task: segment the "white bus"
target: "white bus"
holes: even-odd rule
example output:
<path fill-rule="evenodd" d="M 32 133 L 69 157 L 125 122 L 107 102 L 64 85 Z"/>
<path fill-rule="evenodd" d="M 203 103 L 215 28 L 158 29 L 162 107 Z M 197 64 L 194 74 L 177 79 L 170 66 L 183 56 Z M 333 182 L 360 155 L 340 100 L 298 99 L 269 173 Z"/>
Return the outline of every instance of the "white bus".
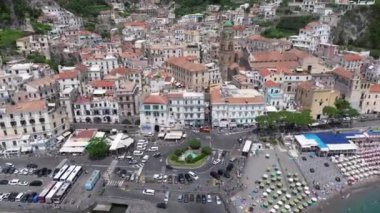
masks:
<path fill-rule="evenodd" d="M 252 141 L 250 140 L 246 140 L 246 141 L 243 147 L 242 151 L 242 155 L 248 157 L 248 155 L 251 149 L 252 143 Z"/>
<path fill-rule="evenodd" d="M 64 183 L 59 189 L 55 195 L 53 197 L 53 202 L 56 204 L 60 204 L 63 200 L 65 196 L 68 192 L 70 188 L 71 184 L 69 183 Z"/>
<path fill-rule="evenodd" d="M 66 181 L 66 180 L 72 172 L 76 166 L 75 165 L 71 165 L 64 174 L 60 177 L 60 181 Z"/>
<path fill-rule="evenodd" d="M 45 199 L 46 203 L 50 204 L 53 203 L 53 198 L 54 196 L 61 187 L 62 186 L 64 182 L 57 182 L 54 186 L 46 196 Z"/>
<path fill-rule="evenodd" d="M 81 174 L 82 172 L 82 166 L 76 166 L 72 172 L 66 180 L 66 182 L 71 183 L 69 184 L 73 184 Z"/>
<path fill-rule="evenodd" d="M 60 178 L 66 171 L 69 167 L 69 165 L 65 164 L 67 165 L 65 165 L 54 175 L 53 180 L 58 181 L 60 180 Z"/>
<path fill-rule="evenodd" d="M 46 196 L 47 196 L 51 189 L 55 186 L 56 182 L 57 181 L 51 181 L 41 192 L 38 197 L 39 204 L 40 203 L 44 203 L 45 201 Z"/>

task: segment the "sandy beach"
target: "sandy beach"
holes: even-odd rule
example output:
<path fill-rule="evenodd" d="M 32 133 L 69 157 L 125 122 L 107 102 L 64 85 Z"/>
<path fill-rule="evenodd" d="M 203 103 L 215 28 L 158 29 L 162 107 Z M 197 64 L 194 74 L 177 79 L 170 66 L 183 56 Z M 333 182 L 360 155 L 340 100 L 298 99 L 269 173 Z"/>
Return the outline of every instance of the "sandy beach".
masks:
<path fill-rule="evenodd" d="M 318 205 L 315 206 L 310 208 L 306 211 L 307 213 L 328 212 L 326 209 L 330 208 L 330 206 L 334 206 L 348 198 L 353 195 L 360 192 L 373 187 L 377 185 L 378 186 L 380 186 L 380 178 L 378 177 L 374 177 L 369 179 L 359 182 L 354 185 L 350 186 L 347 185 L 341 192 L 336 192 L 329 195 L 328 195 L 327 199 L 323 201 L 319 201 Z"/>

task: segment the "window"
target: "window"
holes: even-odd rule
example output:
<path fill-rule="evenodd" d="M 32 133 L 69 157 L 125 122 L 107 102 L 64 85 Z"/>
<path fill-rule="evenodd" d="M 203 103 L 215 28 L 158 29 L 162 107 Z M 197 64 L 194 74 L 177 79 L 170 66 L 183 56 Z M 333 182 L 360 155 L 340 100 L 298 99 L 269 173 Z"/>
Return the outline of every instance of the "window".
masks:
<path fill-rule="evenodd" d="M 46 131 L 45 126 L 42 126 L 42 131 Z"/>
<path fill-rule="evenodd" d="M 15 136 L 16 135 L 18 134 L 18 133 L 16 129 L 14 131 Z"/>
<path fill-rule="evenodd" d="M 4 142 L 2 142 L 2 145 L 5 150 L 6 148 L 6 143 Z"/>
<path fill-rule="evenodd" d="M 35 127 L 32 127 L 32 132 L 36 133 L 34 132 L 36 132 Z"/>
<path fill-rule="evenodd" d="M 17 142 L 15 141 L 13 141 L 13 146 L 17 146 Z"/>
<path fill-rule="evenodd" d="M 23 130 L 24 133 L 27 133 L 27 129 L 25 127 Z"/>
<path fill-rule="evenodd" d="M 3 132 L 6 137 L 7 135 L 7 131 L 5 129 Z"/>
<path fill-rule="evenodd" d="M 33 125 L 35 122 L 35 120 L 34 119 L 30 119 L 29 122 L 29 123 Z"/>
<path fill-rule="evenodd" d="M 43 118 L 41 118 L 39 119 L 40 123 L 44 123 L 45 121 L 45 119 Z"/>

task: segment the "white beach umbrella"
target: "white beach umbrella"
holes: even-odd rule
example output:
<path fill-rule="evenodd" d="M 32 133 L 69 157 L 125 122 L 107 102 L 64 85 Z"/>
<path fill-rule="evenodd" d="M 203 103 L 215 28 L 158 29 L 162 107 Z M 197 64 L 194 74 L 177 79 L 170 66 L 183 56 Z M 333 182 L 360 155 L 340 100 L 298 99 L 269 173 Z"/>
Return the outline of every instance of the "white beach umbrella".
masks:
<path fill-rule="evenodd" d="M 286 194 L 286 198 L 290 199 L 291 197 L 291 195 L 290 194 Z"/>
<path fill-rule="evenodd" d="M 271 189 L 268 188 L 266 191 L 267 193 L 271 193 L 272 192 Z"/>
<path fill-rule="evenodd" d="M 311 194 L 310 193 L 310 191 L 306 190 L 305 193 L 307 195 Z"/>
<path fill-rule="evenodd" d="M 264 197 L 267 197 L 268 195 L 267 191 L 266 193 L 265 191 L 263 194 Z"/>
<path fill-rule="evenodd" d="M 272 210 L 271 208 L 269 212 L 271 213 L 275 213 L 276 211 L 276 210 L 272 208 Z"/>
<path fill-rule="evenodd" d="M 309 187 L 305 186 L 304 188 L 305 190 L 309 190 Z"/>
<path fill-rule="evenodd" d="M 317 198 L 316 197 L 312 197 L 311 199 L 313 202 L 317 202 Z"/>
<path fill-rule="evenodd" d="M 285 204 L 287 205 L 283 206 L 287 209 L 290 209 L 290 205 Z"/>
<path fill-rule="evenodd" d="M 279 195 L 283 194 L 282 193 L 281 190 L 278 190 L 277 193 Z"/>
<path fill-rule="evenodd" d="M 284 205 L 283 204 L 283 203 L 280 199 L 280 202 L 279 200 L 277 204 L 280 206 Z"/>
<path fill-rule="evenodd" d="M 274 209 L 278 210 L 279 208 L 279 206 L 278 205 L 274 205 Z"/>

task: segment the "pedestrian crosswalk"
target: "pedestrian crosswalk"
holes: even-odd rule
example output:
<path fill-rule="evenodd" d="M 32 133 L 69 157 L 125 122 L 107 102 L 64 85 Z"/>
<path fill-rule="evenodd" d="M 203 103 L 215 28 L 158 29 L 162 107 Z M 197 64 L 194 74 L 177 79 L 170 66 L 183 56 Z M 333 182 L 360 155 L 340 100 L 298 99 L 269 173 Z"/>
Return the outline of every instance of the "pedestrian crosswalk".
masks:
<path fill-rule="evenodd" d="M 141 164 L 132 165 L 132 168 L 138 168 L 136 169 L 143 167 L 144 165 L 144 163 L 139 163 Z"/>
<path fill-rule="evenodd" d="M 125 180 L 109 180 L 106 185 L 109 186 L 120 186 L 118 187 L 122 186 L 122 185 L 124 181 Z"/>

